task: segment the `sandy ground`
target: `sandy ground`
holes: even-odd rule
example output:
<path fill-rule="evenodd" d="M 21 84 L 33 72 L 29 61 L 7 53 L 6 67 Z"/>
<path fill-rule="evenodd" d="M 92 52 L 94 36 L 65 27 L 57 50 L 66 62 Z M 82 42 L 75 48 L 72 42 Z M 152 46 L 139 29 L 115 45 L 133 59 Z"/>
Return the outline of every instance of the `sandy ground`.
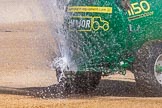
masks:
<path fill-rule="evenodd" d="M 54 39 L 47 28 L 48 28 L 45 24 L 40 22 L 35 23 L 25 22 L 27 23 L 14 24 L 12 25 L 4 24 L 0 26 L 0 75 L 0 86 L 19 87 L 41 86 L 46 86 L 54 83 L 55 71 L 51 70 L 50 65 L 55 55 L 55 48 Z"/>
<path fill-rule="evenodd" d="M 90 98 L 74 99 L 64 99 L 60 100 L 52 99 L 46 100 L 38 99 L 27 97 L 21 96 L 5 95 L 1 95 L 0 97 L 1 101 L 0 106 L 2 108 L 5 106 L 8 108 L 161 108 L 161 105 L 162 99 L 158 98 L 154 99 L 155 98 L 146 98 L 148 99 L 142 98 L 126 98 L 108 97 L 94 97 Z"/>
<path fill-rule="evenodd" d="M 0 23 L 12 23 L 26 21 L 26 22 L 29 21 L 44 21 L 45 19 L 45 18 L 42 11 L 41 12 L 40 5 L 40 1 L 43 1 L 41 0 L 0 0 L 0 12 L 1 16 L 0 19 Z"/>

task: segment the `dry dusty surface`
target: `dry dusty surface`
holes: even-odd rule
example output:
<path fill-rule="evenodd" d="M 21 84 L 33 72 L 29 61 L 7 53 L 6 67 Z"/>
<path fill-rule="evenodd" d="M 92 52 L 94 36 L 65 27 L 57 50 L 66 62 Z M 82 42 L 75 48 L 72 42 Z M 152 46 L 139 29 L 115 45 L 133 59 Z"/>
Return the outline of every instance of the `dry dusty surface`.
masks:
<path fill-rule="evenodd" d="M 54 83 L 54 81 L 55 71 L 51 70 L 50 66 L 51 62 L 55 55 L 55 45 L 53 40 L 54 40 L 48 29 L 47 30 L 48 27 L 44 24 L 40 22 L 35 23 L 25 22 L 27 23 L 9 24 L 11 25 L 5 24 L 1 24 L 0 27 L 0 79 L 0 86 L 19 87 L 42 86 L 46 86 Z"/>
<path fill-rule="evenodd" d="M 51 91 L 49 91 L 50 86 L 56 82 L 55 71 L 51 69 L 50 65 L 55 54 L 55 43 L 53 38 L 48 27 L 45 23 L 37 23 L 25 22 L 27 23 L 7 24 L 1 24 L 0 29 L 0 108 L 78 108 L 140 108 L 162 108 L 162 98 L 151 98 L 147 98 L 140 96 L 136 90 L 135 82 L 133 76 L 130 72 L 125 76 L 117 75 L 106 77 L 102 79 L 100 84 L 96 90 L 92 93 L 88 95 L 80 94 L 74 94 L 64 99 L 60 99 L 56 98 L 55 94 L 59 89 L 57 85 L 53 85 L 54 89 Z"/>
<path fill-rule="evenodd" d="M 39 99 L 22 96 L 4 95 L 1 95 L 0 97 L 1 101 L 0 106 L 1 108 L 5 107 L 10 108 L 161 108 L 162 104 L 161 106 L 162 99 L 158 98 L 155 99 L 151 98 L 146 98 L 148 99 L 142 98 L 127 98 L 109 97 L 96 97 L 77 99 L 60 99 L 62 100 L 54 99 L 45 100 Z"/>

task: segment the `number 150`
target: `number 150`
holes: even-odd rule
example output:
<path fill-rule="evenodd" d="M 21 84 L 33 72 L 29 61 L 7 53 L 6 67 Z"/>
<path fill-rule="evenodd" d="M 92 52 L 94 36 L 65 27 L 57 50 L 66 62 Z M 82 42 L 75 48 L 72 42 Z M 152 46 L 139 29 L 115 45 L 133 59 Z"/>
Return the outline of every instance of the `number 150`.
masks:
<path fill-rule="evenodd" d="M 148 12 L 150 9 L 150 4 L 146 1 L 141 1 L 139 4 L 138 2 L 131 4 L 131 6 L 130 10 L 128 10 L 128 12 L 129 16 L 139 14 L 142 12 Z"/>

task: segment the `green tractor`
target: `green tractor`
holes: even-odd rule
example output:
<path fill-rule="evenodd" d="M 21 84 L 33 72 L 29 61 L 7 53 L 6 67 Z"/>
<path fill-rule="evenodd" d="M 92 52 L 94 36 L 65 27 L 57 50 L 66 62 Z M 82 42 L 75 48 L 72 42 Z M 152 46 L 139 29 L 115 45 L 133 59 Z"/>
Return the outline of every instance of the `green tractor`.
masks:
<path fill-rule="evenodd" d="M 91 0 L 69 0 L 66 8 L 66 13 L 64 18 L 63 35 L 59 37 L 58 45 L 60 49 L 59 55 L 54 61 L 54 66 L 56 69 L 57 77 L 60 85 L 62 85 L 63 91 L 71 91 L 73 90 L 83 92 L 88 92 L 94 90 L 99 83 L 101 76 L 105 76 L 110 75 L 117 73 L 125 75 L 127 69 L 134 73 L 135 78 L 137 86 L 140 90 L 146 94 L 153 95 L 162 95 L 162 1 L 158 0 Z"/>

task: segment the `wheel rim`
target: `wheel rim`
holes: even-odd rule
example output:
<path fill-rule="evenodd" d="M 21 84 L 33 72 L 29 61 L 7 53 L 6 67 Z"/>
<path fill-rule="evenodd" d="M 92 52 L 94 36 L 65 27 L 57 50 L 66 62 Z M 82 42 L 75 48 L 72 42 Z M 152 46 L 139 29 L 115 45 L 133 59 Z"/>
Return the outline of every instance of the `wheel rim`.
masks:
<path fill-rule="evenodd" d="M 154 68 L 154 74 L 157 80 L 161 85 L 162 83 L 162 54 L 158 56 L 155 63 Z"/>

